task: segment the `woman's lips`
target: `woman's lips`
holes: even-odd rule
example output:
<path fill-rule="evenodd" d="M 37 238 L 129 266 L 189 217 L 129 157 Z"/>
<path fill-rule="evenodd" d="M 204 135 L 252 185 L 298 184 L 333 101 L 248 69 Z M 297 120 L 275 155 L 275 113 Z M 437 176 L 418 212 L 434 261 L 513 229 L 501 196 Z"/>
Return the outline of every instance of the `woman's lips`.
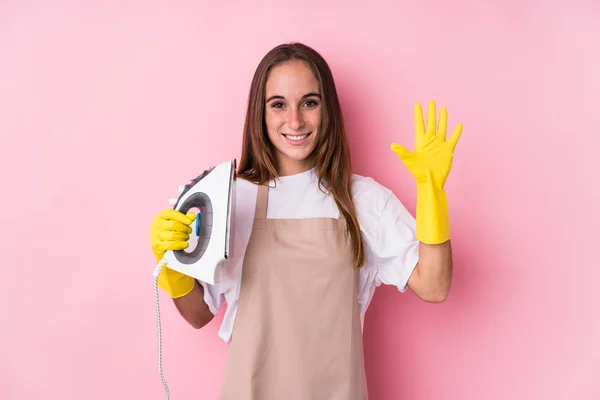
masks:
<path fill-rule="evenodd" d="M 292 145 L 297 146 L 301 145 L 305 142 L 312 132 L 308 132 L 310 133 L 300 135 L 298 134 L 290 135 L 292 134 L 282 134 L 286 139 L 286 141 Z"/>

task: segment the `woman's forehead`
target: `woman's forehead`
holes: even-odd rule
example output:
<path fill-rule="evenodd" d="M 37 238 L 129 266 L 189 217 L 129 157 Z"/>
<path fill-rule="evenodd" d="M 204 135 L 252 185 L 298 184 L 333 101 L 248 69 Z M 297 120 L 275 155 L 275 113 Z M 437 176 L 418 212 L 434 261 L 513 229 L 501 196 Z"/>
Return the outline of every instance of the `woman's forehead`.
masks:
<path fill-rule="evenodd" d="M 267 80 L 266 87 L 267 97 L 278 95 L 286 97 L 302 97 L 309 93 L 319 93 L 319 83 L 309 66 L 304 62 L 295 60 L 290 62 L 286 62 L 273 67 Z"/>

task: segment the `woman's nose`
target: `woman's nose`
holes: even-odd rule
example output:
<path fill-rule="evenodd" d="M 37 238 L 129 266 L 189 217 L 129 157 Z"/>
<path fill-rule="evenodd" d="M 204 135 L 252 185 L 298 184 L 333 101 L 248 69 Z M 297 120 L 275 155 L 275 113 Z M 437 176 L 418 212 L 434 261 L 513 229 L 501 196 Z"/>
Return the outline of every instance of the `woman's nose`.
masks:
<path fill-rule="evenodd" d="M 291 109 L 289 113 L 288 124 L 292 129 L 297 130 L 299 129 L 304 125 L 301 113 L 297 110 Z"/>

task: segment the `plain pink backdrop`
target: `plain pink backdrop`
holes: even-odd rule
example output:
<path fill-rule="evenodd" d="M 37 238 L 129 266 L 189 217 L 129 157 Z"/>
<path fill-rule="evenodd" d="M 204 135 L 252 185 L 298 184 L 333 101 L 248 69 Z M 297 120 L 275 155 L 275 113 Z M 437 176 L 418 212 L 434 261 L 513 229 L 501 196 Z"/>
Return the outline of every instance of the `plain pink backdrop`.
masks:
<path fill-rule="evenodd" d="M 0 8 L 0 162 L 1 180 L 0 399 L 161 399 L 165 397 L 158 376 L 149 225 L 178 187 L 206 167 L 239 155 L 247 92 L 254 69 L 263 55 L 278 43 L 296 40 L 312 45 L 325 56 L 333 70 L 345 112 L 356 172 L 372 176 L 395 191 L 413 214 L 416 199 L 413 179 L 389 147 L 391 142 L 413 145 L 413 104 L 433 99 L 449 110 L 449 126 L 465 124 L 447 187 L 451 213 L 455 271 L 452 293 L 445 304 L 431 305 L 389 287 L 380 287 L 367 314 L 364 337 L 371 398 L 377 400 L 551 400 L 600 398 L 600 337 L 598 237 L 600 199 L 598 147 L 600 143 L 600 4 L 596 1 L 415 1 L 245 1 L 126 1 L 55 1 L 4 1 Z M 223 374 L 227 348 L 216 335 L 223 314 L 200 332 L 189 327 L 162 295 L 165 373 L 173 399 L 215 399 Z"/>

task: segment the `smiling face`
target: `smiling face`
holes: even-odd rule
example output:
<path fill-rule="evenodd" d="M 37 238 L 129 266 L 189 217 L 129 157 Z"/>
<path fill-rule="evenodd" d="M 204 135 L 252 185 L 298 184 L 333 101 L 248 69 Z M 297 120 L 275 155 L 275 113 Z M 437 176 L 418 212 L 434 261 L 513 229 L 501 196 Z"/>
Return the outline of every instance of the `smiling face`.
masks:
<path fill-rule="evenodd" d="M 265 120 L 268 136 L 276 150 L 278 171 L 281 176 L 296 174 L 306 171 L 314 166 L 314 160 L 313 151 L 316 145 L 321 123 L 321 95 L 320 86 L 310 67 L 303 61 L 293 60 L 278 65 L 272 68 L 266 83 L 265 103 Z"/>

